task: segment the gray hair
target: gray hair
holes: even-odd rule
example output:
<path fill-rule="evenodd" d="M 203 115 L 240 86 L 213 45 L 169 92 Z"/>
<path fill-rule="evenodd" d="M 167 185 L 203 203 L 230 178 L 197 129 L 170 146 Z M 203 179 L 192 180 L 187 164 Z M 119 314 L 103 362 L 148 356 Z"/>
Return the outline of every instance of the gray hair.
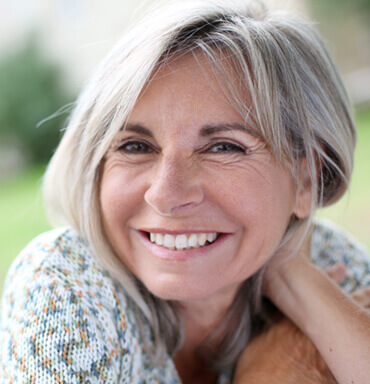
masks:
<path fill-rule="evenodd" d="M 352 170 L 353 154 L 356 137 L 350 105 L 340 77 L 322 41 L 307 21 L 295 16 L 269 10 L 258 1 L 224 2 L 215 1 L 175 2 L 152 11 L 119 42 L 86 86 L 78 100 L 63 138 L 48 167 L 44 182 L 44 196 L 50 217 L 56 222 L 71 225 L 87 240 L 96 256 L 142 311 L 151 324 L 159 355 L 165 350 L 172 354 L 181 346 L 184 337 L 181 317 L 175 304 L 155 297 L 131 274 L 111 249 L 103 230 L 98 193 L 100 165 L 116 133 L 124 126 L 139 96 L 155 72 L 172 59 L 190 53 L 197 57 L 202 53 L 208 60 L 225 90 L 225 95 L 245 119 L 246 123 L 261 135 L 275 157 L 290 170 L 294 181 L 300 182 L 301 160 L 306 159 L 312 197 L 310 217 L 306 220 L 293 218 L 287 232 L 308 222 L 316 208 L 333 203 L 340 198 L 347 188 Z M 219 347 L 207 352 L 214 367 L 218 369 L 233 366 L 249 339 L 253 322 L 261 313 L 261 293 L 262 269 L 244 283 L 236 299 L 220 327 L 213 336 L 217 338 Z M 243 90 L 233 88 L 230 76 L 237 79 Z"/>

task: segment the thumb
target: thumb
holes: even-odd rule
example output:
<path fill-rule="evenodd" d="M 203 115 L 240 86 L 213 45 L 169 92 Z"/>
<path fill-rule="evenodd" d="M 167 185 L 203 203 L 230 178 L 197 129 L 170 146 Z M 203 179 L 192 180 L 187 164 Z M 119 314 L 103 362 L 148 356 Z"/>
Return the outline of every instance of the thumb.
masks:
<path fill-rule="evenodd" d="M 345 280 L 346 276 L 346 268 L 345 264 L 339 262 L 332 265 L 325 269 L 327 275 L 337 283 L 339 284 Z"/>

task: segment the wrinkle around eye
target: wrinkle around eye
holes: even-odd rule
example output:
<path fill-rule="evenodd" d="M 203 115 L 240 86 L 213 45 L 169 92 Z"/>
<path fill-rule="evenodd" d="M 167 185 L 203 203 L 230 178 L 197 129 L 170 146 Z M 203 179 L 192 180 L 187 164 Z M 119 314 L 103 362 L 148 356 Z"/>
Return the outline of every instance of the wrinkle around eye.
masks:
<path fill-rule="evenodd" d="M 210 154 L 206 156 L 202 156 L 201 161 L 202 165 L 206 167 L 211 167 L 215 166 L 219 169 L 240 169 L 244 171 L 261 169 L 267 167 L 271 161 L 271 152 L 268 150 L 266 145 L 259 145 L 257 149 L 248 149 L 248 153 L 227 153 L 223 154 L 221 153 L 216 155 Z"/>
<path fill-rule="evenodd" d="M 145 154 L 134 155 L 128 154 L 113 148 L 111 148 L 105 156 L 105 162 L 113 165 L 110 166 L 139 166 L 143 165 L 150 164 L 156 159 L 157 155 L 152 152 Z"/>
<path fill-rule="evenodd" d="M 224 158 L 237 159 L 240 161 L 246 160 L 247 162 L 249 158 L 263 155 L 270 154 L 270 152 L 267 148 L 267 144 L 260 142 L 252 146 L 245 146 L 244 149 L 241 145 L 230 143 L 231 145 L 236 147 L 235 150 L 216 151 L 212 151 L 213 147 L 218 145 L 218 143 L 212 144 L 209 149 L 197 151 L 202 157 L 215 159 L 215 160 Z M 239 145 L 240 150 L 237 149 Z M 222 141 L 220 144 L 224 144 Z M 225 144 L 229 144 L 226 141 Z"/>
<path fill-rule="evenodd" d="M 210 179 L 211 178 L 222 179 L 222 176 L 227 174 L 228 178 L 232 177 L 231 173 L 236 180 L 242 180 L 247 178 L 249 180 L 259 180 L 260 184 L 262 181 L 267 185 L 271 185 L 271 175 L 276 173 L 274 163 L 269 161 L 267 157 L 261 157 L 259 158 L 255 158 L 250 161 L 236 162 L 238 161 L 220 162 L 214 162 L 208 161 L 202 164 L 202 172 L 206 173 Z"/>

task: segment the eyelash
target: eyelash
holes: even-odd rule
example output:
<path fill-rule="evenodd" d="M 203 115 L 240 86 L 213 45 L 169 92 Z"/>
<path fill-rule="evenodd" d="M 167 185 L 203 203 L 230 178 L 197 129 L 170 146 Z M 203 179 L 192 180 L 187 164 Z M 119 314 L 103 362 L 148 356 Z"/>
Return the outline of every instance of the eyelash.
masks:
<path fill-rule="evenodd" d="M 152 153 L 153 151 L 149 144 L 146 143 L 141 141 L 127 141 L 120 146 L 118 147 L 118 151 L 120 151 L 131 154 L 137 154 L 148 153 Z M 125 148 L 130 145 L 134 145 L 147 146 L 145 147 L 150 148 L 150 152 L 144 152 L 138 151 L 140 152 L 128 150 Z"/>
<path fill-rule="evenodd" d="M 217 142 L 210 146 L 208 150 L 209 150 L 212 148 L 219 146 L 226 146 L 230 148 L 231 146 L 232 150 L 230 151 L 231 150 L 225 151 L 221 151 L 223 152 L 242 153 L 246 154 L 246 149 L 243 147 L 239 145 L 229 142 Z M 219 153 L 217 152 L 212 152 L 215 153 Z"/>
<path fill-rule="evenodd" d="M 129 154 L 137 155 L 151 153 L 155 152 L 156 150 L 154 149 L 148 144 L 142 141 L 136 141 L 132 140 L 134 141 L 128 141 L 119 146 L 117 150 Z M 247 150 L 243 146 L 228 142 L 219 141 L 215 143 L 207 147 L 209 148 L 206 150 L 211 152 L 211 149 L 217 146 L 226 146 L 230 148 L 230 147 L 233 149 L 225 151 L 221 151 L 224 152 L 241 153 L 246 154 Z M 126 148 L 130 145 L 142 146 L 146 146 L 149 151 L 133 151 Z M 219 152 L 213 152 L 214 153 L 221 153 Z"/>

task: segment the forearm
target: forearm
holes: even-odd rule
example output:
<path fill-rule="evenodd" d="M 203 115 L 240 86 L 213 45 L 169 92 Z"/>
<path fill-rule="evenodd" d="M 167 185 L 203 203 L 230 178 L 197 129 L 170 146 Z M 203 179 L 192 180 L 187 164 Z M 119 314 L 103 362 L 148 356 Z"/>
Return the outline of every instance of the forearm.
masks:
<path fill-rule="evenodd" d="M 349 383 L 364 384 L 368 382 L 368 368 L 370 364 L 370 314 L 362 309 L 348 297 L 321 271 L 304 258 L 297 257 L 293 260 L 289 261 L 289 265 L 280 269 L 269 283 L 269 295 L 271 299 L 313 342 L 339 383 Z"/>
<path fill-rule="evenodd" d="M 235 373 L 233 384 L 313 384 L 337 384 L 326 364 L 311 341 L 286 317 L 276 323 L 266 332 L 252 340 L 241 357 Z"/>

